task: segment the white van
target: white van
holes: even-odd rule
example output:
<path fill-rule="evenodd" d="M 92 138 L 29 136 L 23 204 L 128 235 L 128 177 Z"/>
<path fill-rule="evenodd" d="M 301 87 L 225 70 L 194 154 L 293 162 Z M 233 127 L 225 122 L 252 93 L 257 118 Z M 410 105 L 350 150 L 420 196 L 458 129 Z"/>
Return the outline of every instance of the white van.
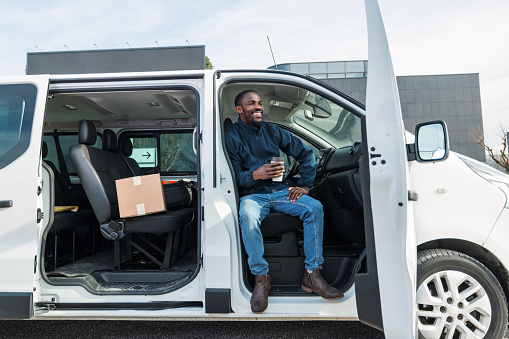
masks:
<path fill-rule="evenodd" d="M 89 319 L 204 320 L 208 319 L 359 320 L 384 331 L 387 338 L 501 338 L 507 326 L 507 307 L 509 248 L 508 176 L 468 158 L 449 151 L 445 123 L 433 122 L 418 125 L 414 135 L 404 134 L 399 98 L 382 20 L 375 0 L 366 0 L 369 37 L 369 72 L 366 107 L 334 88 L 309 77 L 278 71 L 208 71 L 7 77 L 0 79 L 0 293 L 0 319 Z M 309 194 L 323 202 L 325 217 L 323 275 L 329 283 L 346 292 L 342 301 L 328 301 L 300 290 L 304 256 L 299 222 L 285 215 L 271 214 L 262 227 L 272 283 L 268 309 L 262 314 L 252 314 L 249 304 L 254 279 L 249 272 L 239 230 L 237 209 L 239 198 L 224 141 L 225 130 L 238 120 L 233 101 L 236 94 L 248 88 L 258 91 L 265 104 L 265 119 L 294 133 L 315 152 L 318 170 L 316 184 Z M 190 194 L 189 203 L 166 213 L 119 219 L 114 177 L 159 173 L 164 181 L 184 181 Z M 286 179 L 290 184 L 298 179 L 298 164 L 286 156 Z M 78 212 L 67 211 L 61 206 L 78 206 Z"/>

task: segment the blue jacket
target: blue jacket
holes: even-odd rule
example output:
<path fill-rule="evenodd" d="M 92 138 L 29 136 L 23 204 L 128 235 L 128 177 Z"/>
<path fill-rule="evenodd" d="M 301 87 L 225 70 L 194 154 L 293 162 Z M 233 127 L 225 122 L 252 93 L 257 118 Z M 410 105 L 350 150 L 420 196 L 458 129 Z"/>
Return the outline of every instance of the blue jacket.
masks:
<path fill-rule="evenodd" d="M 229 130 L 226 134 L 226 146 L 233 166 L 240 195 L 242 196 L 255 193 L 269 193 L 288 188 L 285 180 L 282 182 L 275 182 L 270 179 L 254 181 L 252 173 L 264 164 L 270 163 L 270 158 L 276 156 L 280 156 L 279 150 L 281 150 L 286 154 L 291 156 L 299 162 L 299 169 L 300 177 L 298 183 L 299 186 L 305 186 L 311 188 L 314 184 L 316 173 L 316 162 L 312 150 L 303 144 L 301 140 L 279 126 L 269 123 L 263 122 L 259 129 L 245 123 L 239 118 L 238 123 L 231 126 Z"/>

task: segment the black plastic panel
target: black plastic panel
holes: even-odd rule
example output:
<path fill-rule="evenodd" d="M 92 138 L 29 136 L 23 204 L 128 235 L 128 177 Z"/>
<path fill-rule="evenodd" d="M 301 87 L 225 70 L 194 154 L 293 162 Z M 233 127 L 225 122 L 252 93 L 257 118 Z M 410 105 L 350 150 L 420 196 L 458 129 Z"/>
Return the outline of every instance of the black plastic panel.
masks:
<path fill-rule="evenodd" d="M 370 190 L 370 183 L 369 162 L 361 159 L 359 168 L 362 182 L 363 183 L 362 190 L 366 249 L 366 257 L 365 268 L 355 275 L 356 301 L 359 320 L 368 325 L 383 331 L 383 326 L 377 266 L 376 259 L 375 241 Z M 366 119 L 364 116 L 361 120 L 362 125 L 363 145 L 363 150 L 364 154 L 368 154 L 366 135 Z"/>
<path fill-rule="evenodd" d="M 205 313 L 233 313 L 231 309 L 231 289 L 211 288 L 207 288 L 205 292 Z"/>
<path fill-rule="evenodd" d="M 287 296 L 291 295 L 308 296 L 314 295 L 300 290 L 304 269 L 304 257 L 276 257 L 270 258 L 266 258 L 269 265 L 269 274 L 271 278 L 272 287 L 270 293 L 271 296 Z M 324 256 L 324 261 L 323 268 L 321 272 L 326 281 L 335 287 L 343 290 L 347 290 L 353 282 L 352 276 L 353 268 L 356 262 L 356 258 L 351 257 L 333 256 Z M 248 287 L 251 292 L 254 285 L 254 276 L 249 273 L 247 279 L 249 284 Z"/>
<path fill-rule="evenodd" d="M 33 317 L 33 297 L 32 293 L 26 292 L 0 292 L 0 319 L 29 319 Z"/>
<path fill-rule="evenodd" d="M 326 162 L 324 166 L 326 172 L 335 173 L 347 171 L 356 168 L 358 169 L 361 150 L 361 146 L 358 144 L 356 144 L 351 147 L 342 148 L 334 150 L 325 160 Z"/>

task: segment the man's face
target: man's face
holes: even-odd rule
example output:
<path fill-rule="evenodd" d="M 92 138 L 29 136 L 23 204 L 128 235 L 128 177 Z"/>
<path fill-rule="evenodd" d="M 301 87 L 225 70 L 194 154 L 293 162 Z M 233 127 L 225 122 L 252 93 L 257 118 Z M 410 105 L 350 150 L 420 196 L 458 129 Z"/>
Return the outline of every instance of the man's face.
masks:
<path fill-rule="evenodd" d="M 236 110 L 240 117 L 242 121 L 251 126 L 258 127 L 262 124 L 263 106 L 260 96 L 255 92 L 248 92 L 242 98 L 240 106 L 236 106 Z"/>

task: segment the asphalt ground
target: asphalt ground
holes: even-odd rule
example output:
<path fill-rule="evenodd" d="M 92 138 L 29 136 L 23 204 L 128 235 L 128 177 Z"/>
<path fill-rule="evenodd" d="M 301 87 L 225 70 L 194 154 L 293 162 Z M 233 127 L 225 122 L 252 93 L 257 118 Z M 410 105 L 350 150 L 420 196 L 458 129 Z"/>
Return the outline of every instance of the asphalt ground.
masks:
<path fill-rule="evenodd" d="M 98 339 L 105 338 L 135 338 L 148 339 L 183 338 L 187 339 L 216 338 L 224 339 L 239 338 L 279 338 L 296 339 L 300 338 L 313 339 L 335 338 L 340 339 L 384 339 L 383 333 L 359 322 L 307 321 L 293 322 L 269 321 L 250 322 L 246 321 L 197 321 L 191 322 L 155 321 L 57 321 L 40 320 L 42 321 L 0 321 L 0 339 L 41 338 L 61 339 L 79 338 L 83 339 L 90 338 Z M 509 331 L 508 331 L 503 339 L 509 339 Z"/>
<path fill-rule="evenodd" d="M 328 338 L 349 339 L 371 339 L 384 338 L 383 333 L 358 322 L 305 321 L 293 322 L 267 321 L 252 322 L 248 321 L 197 321 L 193 322 L 153 321 L 52 321 L 43 320 L 39 321 L 0 321 L 0 339 L 35 338 L 67 339 L 72 338 L 141 338 L 145 339 L 152 338 L 219 338 L 223 339 L 238 338 L 284 338 L 293 339 L 297 338 L 320 339 Z"/>

